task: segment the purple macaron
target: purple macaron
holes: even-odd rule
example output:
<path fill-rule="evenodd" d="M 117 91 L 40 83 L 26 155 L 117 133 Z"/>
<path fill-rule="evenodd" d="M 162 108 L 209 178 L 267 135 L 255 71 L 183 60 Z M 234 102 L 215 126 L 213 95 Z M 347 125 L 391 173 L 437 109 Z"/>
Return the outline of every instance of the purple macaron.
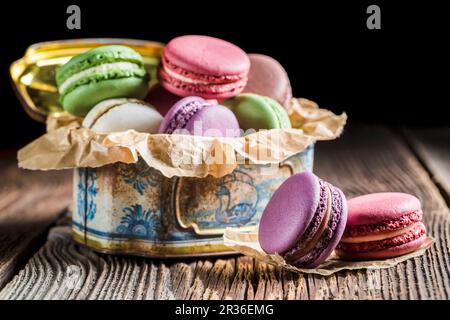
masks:
<path fill-rule="evenodd" d="M 166 114 L 159 128 L 159 133 L 164 133 L 169 134 L 176 133 L 215 137 L 240 137 L 240 131 L 239 124 L 233 112 L 224 106 L 216 104 L 199 97 L 191 96 L 182 99 L 173 105 L 171 109 Z"/>
<path fill-rule="evenodd" d="M 343 234 L 347 219 L 347 201 L 341 190 L 326 182 L 309 172 L 305 172 L 292 176 L 283 183 L 273 195 L 265 209 L 261 218 L 259 228 L 259 241 L 263 250 L 269 254 L 279 253 L 289 264 L 304 268 L 315 268 L 328 258 L 338 244 Z"/>

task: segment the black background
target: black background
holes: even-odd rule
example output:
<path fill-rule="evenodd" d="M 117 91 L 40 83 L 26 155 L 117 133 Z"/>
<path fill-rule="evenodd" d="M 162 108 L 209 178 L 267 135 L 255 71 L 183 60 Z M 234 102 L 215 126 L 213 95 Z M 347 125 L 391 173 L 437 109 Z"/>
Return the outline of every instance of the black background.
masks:
<path fill-rule="evenodd" d="M 314 5 L 299 4 L 295 1 L 188 1 L 148 1 L 76 1 L 16 2 L 2 6 L 0 24 L 1 45 L 0 50 L 0 99 L 1 103 L 0 146 L 9 148 L 23 145 L 44 132 L 44 126 L 31 120 L 22 109 L 12 90 L 8 74 L 9 65 L 22 56 L 29 45 L 40 41 L 88 37 L 111 37 L 144 39 L 165 42 L 176 36 L 186 34 L 206 34 L 226 39 L 238 45 L 248 52 L 256 52 L 271 55 L 282 63 L 289 73 L 295 96 L 309 98 L 335 112 L 347 111 L 351 121 L 358 121 L 431 126 L 450 124 L 444 112 L 449 107 L 444 95 L 448 92 L 448 39 L 446 10 L 438 3 L 398 1 L 387 3 L 380 1 L 354 1 L 314 2 Z M 66 9 L 69 4 L 78 4 L 81 8 L 82 30 L 67 30 L 66 25 Z M 369 4 L 378 4 L 381 8 L 382 30 L 368 30 L 366 26 L 366 9 Z"/>

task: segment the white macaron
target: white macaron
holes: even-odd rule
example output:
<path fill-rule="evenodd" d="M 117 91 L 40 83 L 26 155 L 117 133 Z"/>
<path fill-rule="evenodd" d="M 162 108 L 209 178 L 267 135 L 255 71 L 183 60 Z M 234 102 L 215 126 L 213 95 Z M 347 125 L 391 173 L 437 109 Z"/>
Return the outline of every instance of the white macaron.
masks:
<path fill-rule="evenodd" d="M 161 122 L 163 118 L 159 112 L 150 105 L 142 101 L 134 99 L 121 98 L 119 99 L 111 99 L 105 100 L 99 103 L 93 108 L 89 112 L 84 119 L 82 125 L 83 127 L 92 129 L 93 131 L 102 133 L 119 132 L 133 129 L 134 131 L 149 133 L 157 133 Z"/>

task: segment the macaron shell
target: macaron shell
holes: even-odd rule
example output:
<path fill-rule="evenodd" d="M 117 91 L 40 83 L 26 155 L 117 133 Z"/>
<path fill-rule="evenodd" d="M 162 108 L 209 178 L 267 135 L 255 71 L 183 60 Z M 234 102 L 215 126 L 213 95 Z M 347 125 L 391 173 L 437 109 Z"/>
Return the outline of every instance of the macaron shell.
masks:
<path fill-rule="evenodd" d="M 125 97 L 140 99 L 142 99 L 146 96 L 148 89 L 147 81 L 141 78 L 132 77 L 130 78 L 126 78 L 106 80 L 98 82 L 92 82 L 78 87 L 66 95 L 62 103 L 65 110 L 74 115 L 82 117 L 86 115 L 96 104 L 106 99 L 112 98 Z"/>
<path fill-rule="evenodd" d="M 59 86 L 69 77 L 81 71 L 100 64 L 121 61 L 126 61 L 138 64 L 138 65 L 143 66 L 143 58 L 135 51 L 129 47 L 118 45 L 110 45 L 106 46 L 101 46 L 90 50 L 73 57 L 58 70 L 56 74 L 56 81 Z"/>
<path fill-rule="evenodd" d="M 148 77 L 145 69 L 141 68 L 136 68 L 134 64 L 125 63 L 127 65 L 115 66 L 117 67 L 111 66 L 105 69 L 101 69 L 106 65 L 99 66 L 99 70 L 90 75 L 81 76 L 78 80 L 75 80 L 68 85 L 59 87 L 57 91 L 60 91 L 60 101 L 64 102 L 66 94 L 67 95 L 77 88 L 81 86 L 87 85 L 91 83 L 98 83 L 109 80 L 114 80 L 128 78 L 138 78 L 143 80 L 141 81 L 147 81 Z"/>
<path fill-rule="evenodd" d="M 266 97 L 266 101 L 268 102 L 272 109 L 275 113 L 278 119 L 279 127 L 280 128 L 291 128 L 291 124 L 290 119 L 286 111 L 282 108 L 280 104 L 274 100 L 268 97 Z"/>
<path fill-rule="evenodd" d="M 229 75 L 238 75 L 243 73 L 247 73 L 250 67 L 250 61 L 246 53 L 241 49 L 233 44 L 223 40 L 207 36 L 193 35 L 187 35 L 173 39 L 168 43 L 163 52 L 164 58 L 179 67 L 194 73 L 216 76 Z"/>
<path fill-rule="evenodd" d="M 372 238 L 381 237 L 385 234 L 393 233 L 403 229 L 409 227 L 417 222 L 422 220 L 423 214 L 421 210 L 417 210 L 392 219 L 381 222 L 382 223 L 359 225 L 347 226 L 342 242 L 359 242 L 365 238 Z"/>
<path fill-rule="evenodd" d="M 407 214 L 421 209 L 421 204 L 418 198 L 411 195 L 403 193 L 375 193 L 357 197 L 349 200 L 348 203 L 348 219 L 347 224 L 349 227 L 357 225 L 372 224 L 382 223 L 383 221 L 395 219 Z"/>
<path fill-rule="evenodd" d="M 412 222 L 406 226 L 405 227 L 393 230 L 389 230 L 378 232 L 373 232 L 356 236 L 349 236 L 345 233 L 340 242 L 345 243 L 359 243 L 366 242 L 377 241 L 394 237 L 402 234 L 407 230 L 412 229 L 415 225 L 415 223 Z"/>
<path fill-rule="evenodd" d="M 320 191 L 319 180 L 313 173 L 305 172 L 290 177 L 276 190 L 265 209 L 261 218 L 259 228 L 259 241 L 263 250 L 267 253 L 271 254 L 284 252 L 293 247 L 306 229 L 314 216 L 320 200 Z"/>
<path fill-rule="evenodd" d="M 135 130 L 139 132 L 150 133 L 157 133 L 161 122 L 163 118 L 153 107 L 136 101 L 126 101 L 121 104 L 113 106 L 107 110 L 94 121 L 91 126 L 91 130 L 98 132 L 120 132 L 128 130 Z"/>
<path fill-rule="evenodd" d="M 240 137 L 240 131 L 239 124 L 233 113 L 226 107 L 219 105 L 207 105 L 197 112 L 188 122 L 185 128 L 187 130 L 192 134 L 197 135 L 215 137 Z"/>
<path fill-rule="evenodd" d="M 417 250 L 424 244 L 427 239 L 426 234 L 419 238 L 407 243 L 397 246 L 377 251 L 359 252 L 355 252 L 345 251 L 338 248 L 336 251 L 338 255 L 341 259 L 348 260 L 378 260 L 392 258 L 397 257 L 413 252 Z"/>
<path fill-rule="evenodd" d="M 248 75 L 248 81 L 246 86 L 243 91 L 245 93 L 253 93 L 269 97 L 275 100 L 283 106 L 288 106 L 289 102 L 292 98 L 292 90 L 289 78 L 286 71 L 278 61 L 268 56 L 260 54 L 249 54 L 251 65 Z"/>
<path fill-rule="evenodd" d="M 246 83 L 246 78 L 235 82 L 219 84 L 187 83 L 174 78 L 168 75 L 164 70 L 160 69 L 159 74 L 159 79 L 163 87 L 168 91 L 175 95 L 182 97 L 192 96 L 193 95 L 200 96 L 205 99 L 225 99 L 236 96 L 238 94 L 242 91 Z"/>
<path fill-rule="evenodd" d="M 178 112 L 188 104 L 195 102 L 206 103 L 206 102 L 203 98 L 195 96 L 190 96 L 179 100 L 171 107 L 164 117 L 159 129 L 159 133 L 166 133 L 167 130 L 174 117 L 176 116 Z"/>
<path fill-rule="evenodd" d="M 224 104 L 231 109 L 236 116 L 242 129 L 247 130 L 252 129 L 257 130 L 266 129 L 289 128 L 291 127 L 289 119 L 285 110 L 277 103 L 273 100 L 267 97 L 261 96 L 255 94 L 245 93 L 225 101 Z"/>
<path fill-rule="evenodd" d="M 102 101 L 93 107 L 83 120 L 82 125 L 82 127 L 87 128 L 91 128 L 92 126 L 99 117 L 105 113 L 111 108 L 113 107 L 127 102 L 127 98 L 119 98 L 115 99 L 109 99 Z"/>

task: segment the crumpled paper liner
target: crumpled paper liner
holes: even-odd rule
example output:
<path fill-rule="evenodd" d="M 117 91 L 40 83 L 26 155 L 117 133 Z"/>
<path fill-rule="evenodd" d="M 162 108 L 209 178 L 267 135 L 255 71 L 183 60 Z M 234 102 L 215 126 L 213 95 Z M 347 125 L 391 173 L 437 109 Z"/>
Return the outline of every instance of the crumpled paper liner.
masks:
<path fill-rule="evenodd" d="M 306 99 L 292 99 L 288 112 L 295 129 L 278 129 L 261 131 L 237 138 L 220 138 L 196 136 L 139 133 L 133 130 L 114 133 L 97 133 L 89 129 L 80 127 L 81 119 L 70 116 L 47 119 L 47 133 L 18 151 L 19 167 L 35 170 L 63 169 L 81 167 L 99 167 L 118 162 L 127 163 L 137 163 L 139 156 L 150 166 L 157 169 L 165 176 L 204 177 L 208 175 L 215 177 L 221 177 L 232 172 L 240 163 L 263 164 L 277 164 L 302 151 L 309 145 L 319 140 L 331 140 L 337 138 L 342 132 L 347 119 L 346 114 L 336 115 L 327 110 L 321 109 L 313 102 Z"/>
<path fill-rule="evenodd" d="M 412 258 L 418 257 L 424 254 L 426 250 L 430 248 L 434 242 L 433 237 L 428 237 L 425 243 L 417 250 L 411 253 L 398 257 L 384 260 L 364 261 L 346 261 L 338 260 L 334 253 L 323 263 L 319 266 L 313 269 L 308 269 L 298 268 L 285 262 L 283 258 L 279 255 L 270 255 L 265 253 L 259 245 L 258 239 L 257 226 L 254 230 L 248 231 L 243 231 L 236 228 L 227 228 L 223 237 L 225 245 L 236 251 L 259 260 L 263 262 L 277 266 L 293 272 L 316 274 L 324 276 L 329 276 L 337 272 L 344 270 L 353 270 L 368 269 L 373 270 L 391 268 L 402 262 Z"/>

